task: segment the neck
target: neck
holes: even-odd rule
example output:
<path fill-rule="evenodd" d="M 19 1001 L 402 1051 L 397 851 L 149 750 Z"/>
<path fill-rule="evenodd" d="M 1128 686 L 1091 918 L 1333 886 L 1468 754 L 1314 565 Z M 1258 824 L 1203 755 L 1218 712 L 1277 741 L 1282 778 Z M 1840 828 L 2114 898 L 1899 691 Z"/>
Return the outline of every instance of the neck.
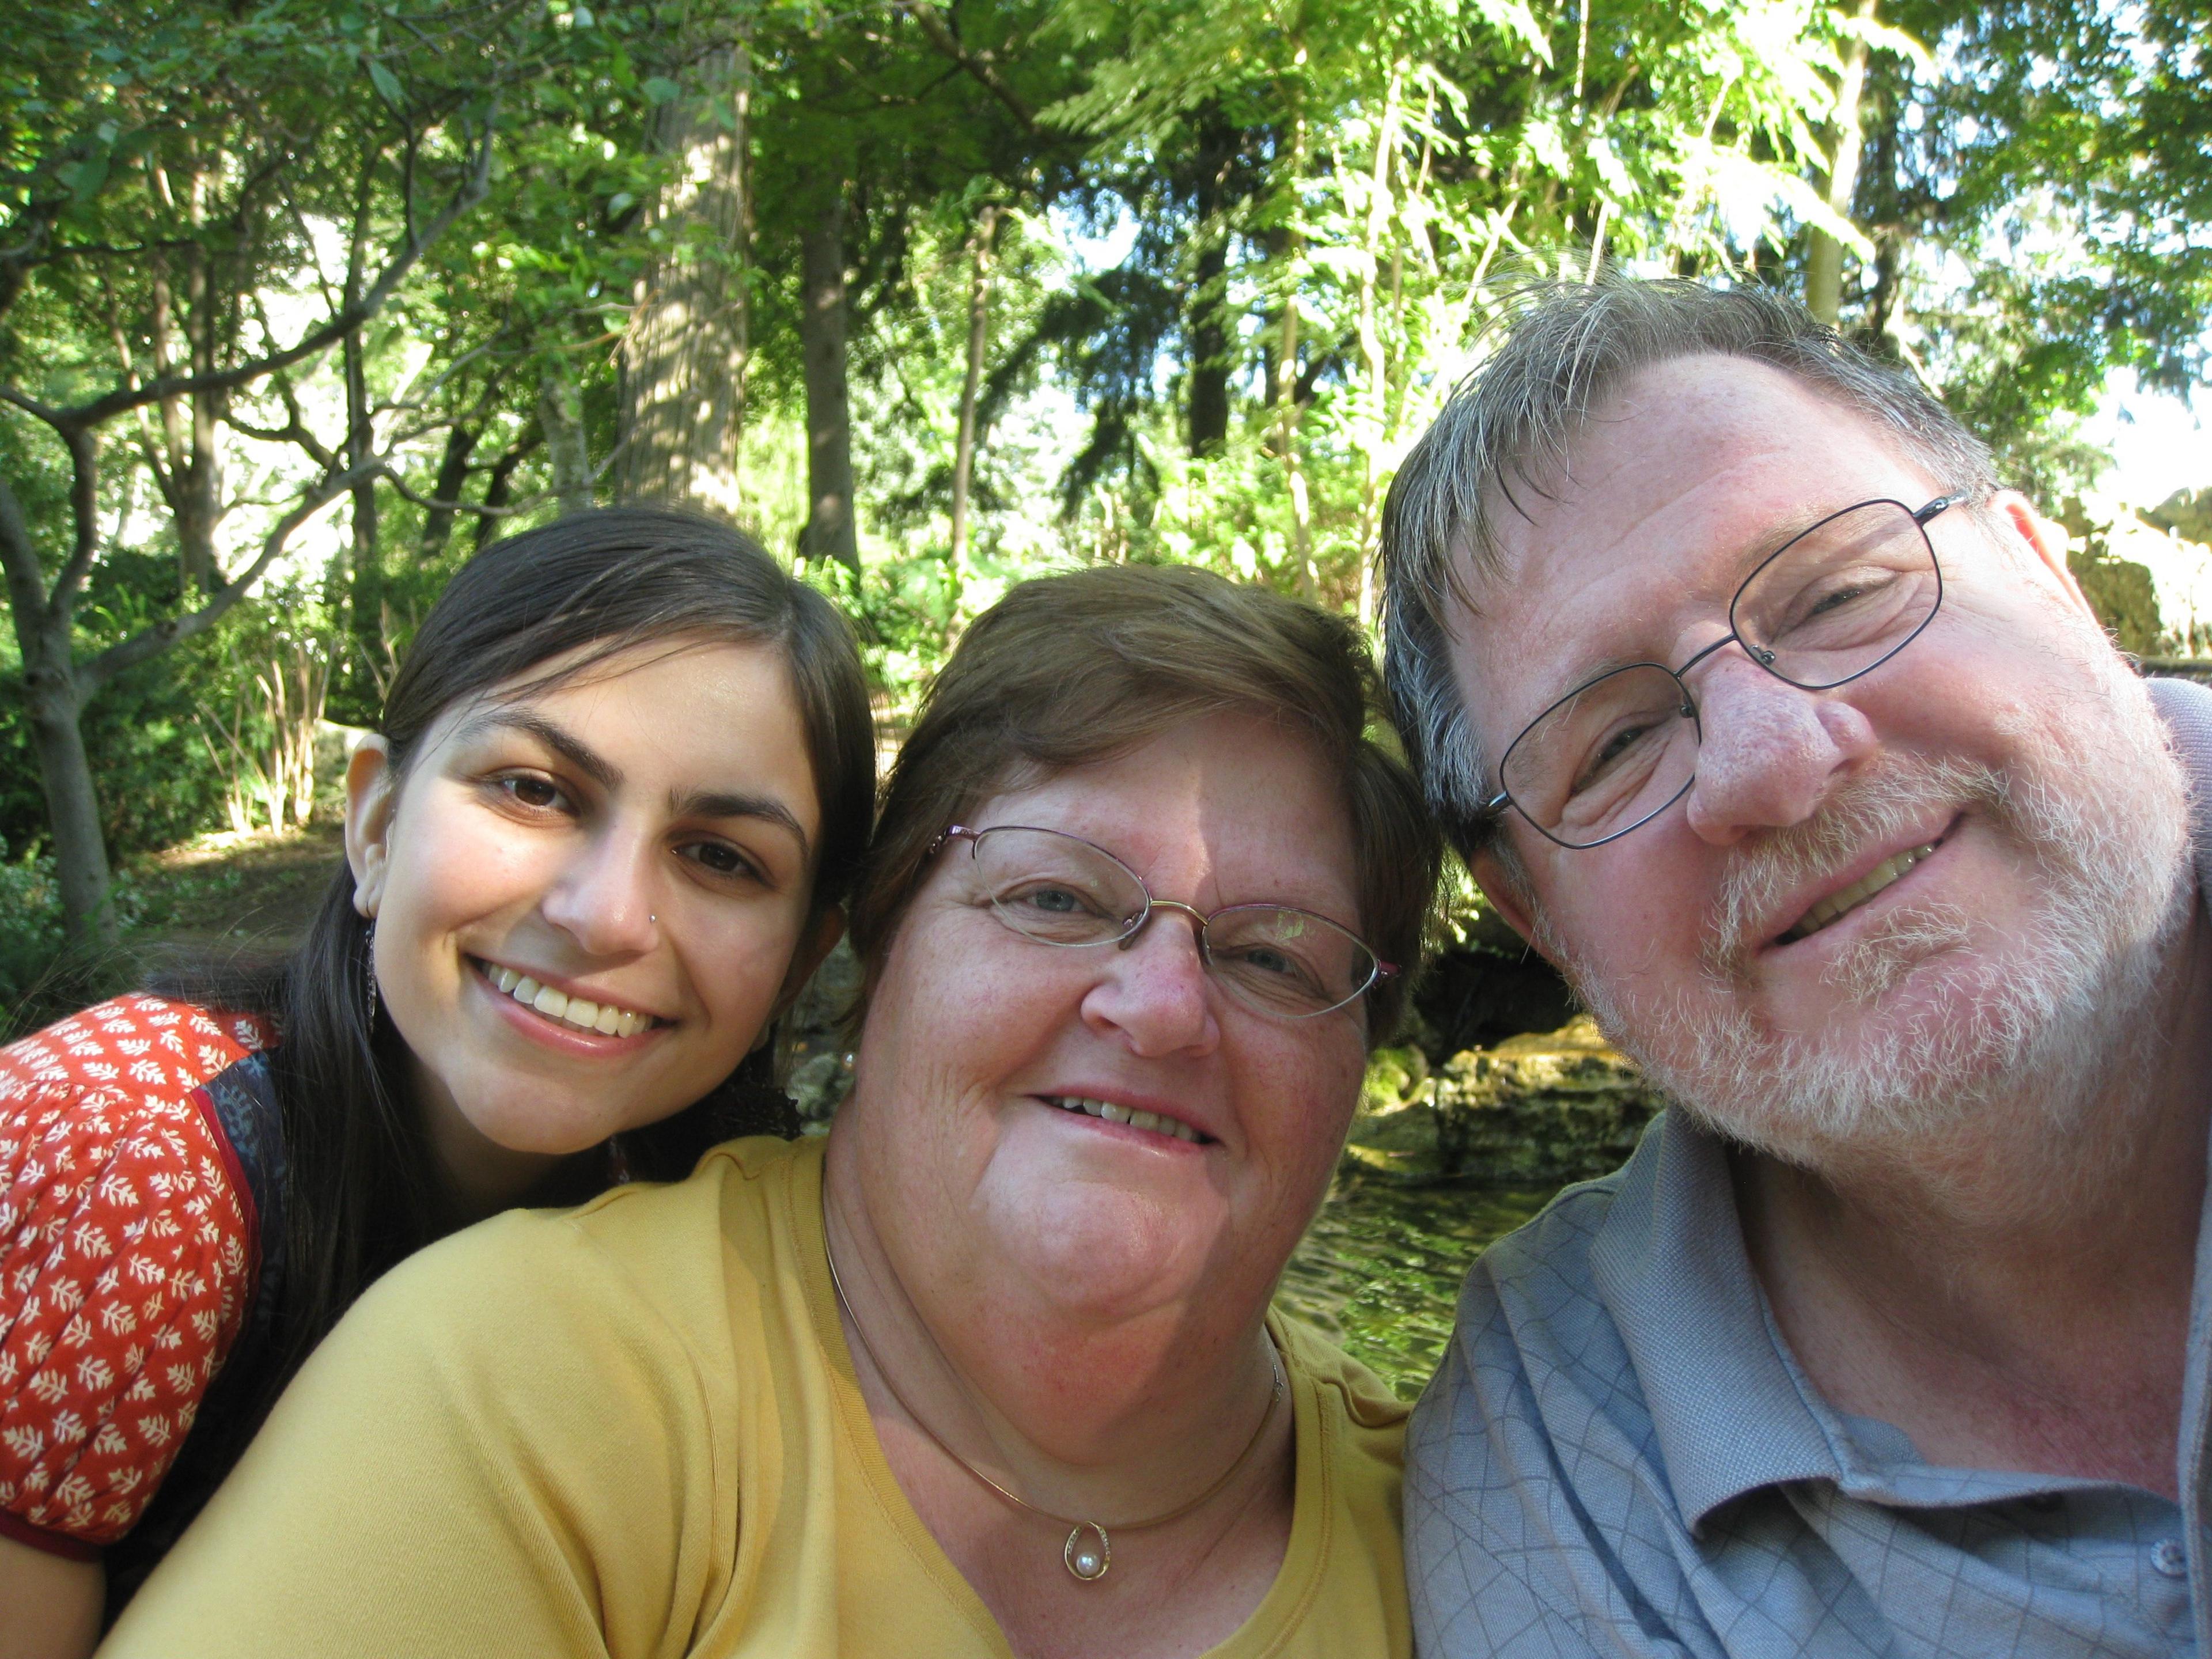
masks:
<path fill-rule="evenodd" d="M 824 1228 L 844 1296 L 849 1349 L 878 1424 L 905 1419 L 955 1459 L 1049 1515 L 1126 1525 L 1170 1511 L 1206 1492 L 1258 1434 L 1262 1441 L 1232 1486 L 1266 1481 L 1281 1471 L 1273 1443 L 1287 1450 L 1288 1409 L 1271 1412 L 1277 1364 L 1264 1328 L 1265 1298 L 1235 1316 L 1173 1305 L 1123 1320 L 1093 1319 L 1062 1305 L 998 1252 L 903 1250 L 876 1224 L 864 1192 L 863 1158 L 841 1126 L 832 1133 L 824 1177 Z"/>
<path fill-rule="evenodd" d="M 1948 1140 L 1836 1159 L 1808 1171 L 1748 1152 L 1735 1155 L 1736 1180 L 1747 1249 L 1785 1336 L 1826 1399 L 1842 1410 L 1895 1423 L 1931 1462 L 2118 1480 L 2172 1494 L 2187 1325 L 2206 1168 L 2209 1075 L 2212 1075 L 2212 945 L 2201 914 L 2191 914 L 2148 1006 L 2128 1021 L 2088 1098 L 2056 1104 L 2025 1088 L 2018 1099 L 1996 1099 Z M 2062 1141 L 2051 1125 L 2076 1126 Z"/>
<path fill-rule="evenodd" d="M 424 1133 L 440 1176 L 453 1225 L 466 1225 L 523 1201 L 562 1162 L 558 1155 L 517 1151 L 494 1141 L 477 1130 L 441 1085 L 418 1065 L 411 1068 Z"/>

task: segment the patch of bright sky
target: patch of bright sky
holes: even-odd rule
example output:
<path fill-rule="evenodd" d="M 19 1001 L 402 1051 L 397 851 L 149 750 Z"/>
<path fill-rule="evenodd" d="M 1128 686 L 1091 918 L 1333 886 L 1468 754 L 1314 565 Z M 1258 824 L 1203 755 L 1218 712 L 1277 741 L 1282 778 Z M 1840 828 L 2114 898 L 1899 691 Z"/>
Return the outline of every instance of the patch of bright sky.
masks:
<path fill-rule="evenodd" d="M 2094 494 L 2117 506 L 2154 507 L 2179 490 L 2212 488 L 2212 388 L 2197 386 L 2189 399 L 2142 389 L 2132 371 L 2119 371 L 2108 380 L 2106 397 L 2098 411 L 2083 424 L 2081 437 L 2112 455 L 2112 465 Z"/>

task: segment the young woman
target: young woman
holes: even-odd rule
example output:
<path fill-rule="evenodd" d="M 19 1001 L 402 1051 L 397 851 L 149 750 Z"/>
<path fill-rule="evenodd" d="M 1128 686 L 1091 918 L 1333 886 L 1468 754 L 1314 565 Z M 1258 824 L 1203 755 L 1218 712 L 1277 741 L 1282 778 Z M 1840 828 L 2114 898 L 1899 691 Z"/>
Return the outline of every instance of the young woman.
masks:
<path fill-rule="evenodd" d="M 770 1028 L 842 927 L 839 905 L 865 843 L 874 791 L 873 748 L 865 685 L 850 633 L 831 606 L 734 532 L 671 514 L 622 508 L 576 515 L 498 544 L 460 571 L 432 611 L 392 685 L 382 724 L 349 763 L 344 862 L 300 950 L 272 970 L 227 970 L 100 1005 L 0 1052 L 0 1654 L 81 1655 L 97 1638 L 103 1596 L 119 1606 L 220 1481 L 298 1364 L 368 1283 L 399 1258 L 446 1232 L 514 1204 L 571 1202 L 632 1176 L 680 1176 L 708 1144 L 774 1124 Z"/>

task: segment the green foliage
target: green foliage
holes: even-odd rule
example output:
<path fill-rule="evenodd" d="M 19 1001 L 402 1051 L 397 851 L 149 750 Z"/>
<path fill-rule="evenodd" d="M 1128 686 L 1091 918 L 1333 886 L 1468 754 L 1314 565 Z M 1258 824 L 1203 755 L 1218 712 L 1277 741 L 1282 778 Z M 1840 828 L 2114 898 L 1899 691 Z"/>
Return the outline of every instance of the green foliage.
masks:
<path fill-rule="evenodd" d="M 186 441 L 195 417 L 212 422 L 220 512 L 201 538 L 233 568 L 331 464 L 384 447 L 392 465 L 302 535 L 303 560 L 279 593 L 113 682 L 86 710 L 108 834 L 126 852 L 210 824 L 220 794 L 192 711 L 231 708 L 276 640 L 332 641 L 331 715 L 367 724 L 405 643 L 455 567 L 487 538 L 553 511 L 541 386 L 573 382 L 596 463 L 622 445 L 622 337 L 643 283 L 676 247 L 739 276 L 750 320 L 740 458 L 746 515 L 770 548 L 787 552 L 807 508 L 799 240 L 830 191 L 845 204 L 850 389 L 865 572 L 809 571 L 852 612 L 894 720 L 979 611 L 1026 573 L 1089 559 L 1194 562 L 1371 617 L 1378 507 L 1399 458 L 1480 353 L 1504 273 L 1627 267 L 1794 284 L 1816 228 L 1848 249 L 1844 321 L 1859 338 L 1915 366 L 2000 447 L 2013 474 L 2056 500 L 2097 468 L 2072 431 L 2118 366 L 2170 386 L 2201 377 L 2212 297 L 2212 125 L 2203 0 L 1886 2 L 1870 25 L 1839 0 L 1535 6 L 1524 0 L 923 0 L 835 10 L 814 1 L 264 0 L 252 8 L 26 0 L 0 70 L 0 382 L 61 404 L 185 362 L 247 363 L 343 304 L 463 179 L 477 136 L 495 146 L 483 202 L 399 282 L 356 343 L 103 428 L 93 567 L 76 625 L 81 655 L 182 616 L 195 602 Z M 706 57 L 732 51 L 746 64 L 750 218 L 734 239 L 653 209 L 680 161 L 656 139 Z M 0 410 L 0 471 L 24 509 L 51 580 L 74 532 L 67 456 L 15 404 Z M 980 214 L 995 215 L 968 537 L 956 565 L 949 526 Z M 45 841 L 15 680 L 1 686 L 0 835 L 21 849 Z M 1857 193 L 1841 217 L 1826 205 L 1842 66 L 1859 38 L 1870 44 Z M 1445 926 L 1472 939 L 1480 908 L 1462 883 Z"/>

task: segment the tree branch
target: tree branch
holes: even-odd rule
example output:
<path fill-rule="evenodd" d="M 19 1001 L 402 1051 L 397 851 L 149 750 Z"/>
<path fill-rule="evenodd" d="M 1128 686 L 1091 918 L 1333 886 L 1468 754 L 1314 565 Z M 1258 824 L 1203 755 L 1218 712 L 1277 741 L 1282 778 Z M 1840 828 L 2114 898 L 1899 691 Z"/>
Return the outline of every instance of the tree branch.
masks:
<path fill-rule="evenodd" d="M 204 375 L 168 377 L 133 386 L 125 385 L 89 403 L 42 416 L 58 430 L 90 428 L 125 410 L 165 398 L 228 390 L 289 366 L 348 336 L 376 313 L 426 252 L 455 221 L 483 200 L 489 191 L 494 130 L 489 118 L 468 176 L 446 206 L 420 233 L 409 235 L 374 283 L 362 296 L 285 348 L 246 363 Z M 28 407 L 21 395 L 0 387 L 0 395 Z"/>
<path fill-rule="evenodd" d="M 900 0 L 898 9 L 914 19 L 933 46 L 973 77 L 1002 103 L 1026 131 L 1036 131 L 1037 125 L 1034 113 L 987 58 L 971 53 L 954 34 L 934 0 Z"/>
<path fill-rule="evenodd" d="M 300 528 L 356 484 L 388 470 L 388 456 L 378 455 L 339 472 L 328 472 L 270 530 L 252 564 L 213 594 L 204 606 L 182 617 L 165 619 L 97 654 L 77 670 L 79 679 L 88 694 L 125 671 L 210 629 L 257 584 Z"/>
<path fill-rule="evenodd" d="M 459 500 L 442 500 L 417 493 L 406 484 L 396 471 L 387 467 L 382 472 L 386 482 L 402 499 L 428 510 L 472 514 L 482 520 L 495 520 L 519 516 L 533 512 L 548 498 L 546 491 L 526 496 L 515 506 L 485 506 Z"/>
<path fill-rule="evenodd" d="M 46 621 L 43 570 L 35 544 L 18 501 L 3 475 L 0 477 L 0 568 L 3 568 L 20 641 L 40 630 Z"/>

